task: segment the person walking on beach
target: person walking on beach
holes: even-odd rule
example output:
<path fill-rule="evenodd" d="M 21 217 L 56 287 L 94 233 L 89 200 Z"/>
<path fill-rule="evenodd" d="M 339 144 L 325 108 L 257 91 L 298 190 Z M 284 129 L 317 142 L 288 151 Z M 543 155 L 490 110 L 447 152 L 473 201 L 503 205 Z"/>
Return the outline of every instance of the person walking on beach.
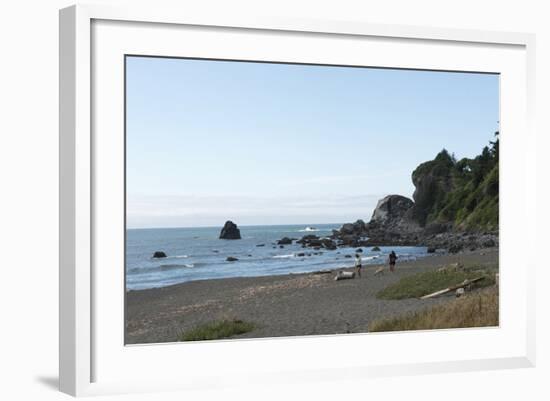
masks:
<path fill-rule="evenodd" d="M 398 258 L 393 249 L 389 255 L 389 266 L 390 272 L 394 272 L 395 268 L 396 260 Z"/>
<path fill-rule="evenodd" d="M 355 256 L 355 271 L 358 277 L 361 277 L 361 267 L 362 269 L 361 260 L 361 256 L 357 253 Z"/>

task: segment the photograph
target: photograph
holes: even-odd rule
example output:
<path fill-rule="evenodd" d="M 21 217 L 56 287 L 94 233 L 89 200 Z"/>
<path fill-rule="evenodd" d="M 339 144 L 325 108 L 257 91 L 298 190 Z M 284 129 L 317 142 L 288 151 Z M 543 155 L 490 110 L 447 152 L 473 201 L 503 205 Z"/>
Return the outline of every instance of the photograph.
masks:
<path fill-rule="evenodd" d="M 360 66 L 125 55 L 125 260 L 120 272 L 124 275 L 124 344 L 141 344 L 429 330 L 499 327 L 499 73 L 403 69 Z"/>

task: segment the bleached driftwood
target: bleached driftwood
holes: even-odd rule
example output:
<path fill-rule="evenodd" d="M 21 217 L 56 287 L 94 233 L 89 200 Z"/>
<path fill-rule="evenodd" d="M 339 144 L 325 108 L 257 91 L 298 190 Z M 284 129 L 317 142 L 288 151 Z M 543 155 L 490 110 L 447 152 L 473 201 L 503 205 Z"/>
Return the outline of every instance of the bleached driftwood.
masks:
<path fill-rule="evenodd" d="M 474 283 L 483 279 L 484 278 L 483 276 L 470 280 L 465 280 L 460 284 L 444 289 L 437 291 L 433 293 L 422 296 L 420 299 L 427 299 L 439 296 L 458 289 L 466 287 Z"/>
<path fill-rule="evenodd" d="M 343 271 L 339 271 L 335 277 L 335 281 L 347 279 L 354 279 L 355 277 L 355 272 Z"/>
<path fill-rule="evenodd" d="M 449 289 L 451 288 L 446 288 L 427 295 L 421 297 L 420 299 L 426 299 L 436 297 L 447 293 L 453 290 Z"/>

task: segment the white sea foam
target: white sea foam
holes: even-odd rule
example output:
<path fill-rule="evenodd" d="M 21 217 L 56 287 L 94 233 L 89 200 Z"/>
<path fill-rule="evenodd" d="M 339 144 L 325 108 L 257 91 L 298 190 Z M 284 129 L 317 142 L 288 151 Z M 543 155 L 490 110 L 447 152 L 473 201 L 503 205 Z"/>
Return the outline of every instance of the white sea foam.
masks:
<path fill-rule="evenodd" d="M 158 268 L 148 268 L 148 270 L 153 271 L 160 269 L 161 271 L 188 268 L 193 268 L 196 266 L 193 264 L 166 264 L 158 266 Z"/>
<path fill-rule="evenodd" d="M 315 232 L 320 231 L 319 229 L 311 227 L 307 227 L 304 229 L 299 230 L 299 232 Z"/>
<path fill-rule="evenodd" d="M 292 258 L 296 256 L 293 254 L 288 254 L 286 255 L 276 255 L 272 257 L 276 259 L 281 258 Z"/>
<path fill-rule="evenodd" d="M 163 260 L 178 259 L 188 258 L 190 256 L 186 254 L 182 255 L 169 255 L 165 257 L 161 258 L 157 258 L 151 257 L 150 259 L 154 261 L 157 261 L 162 262 Z"/>

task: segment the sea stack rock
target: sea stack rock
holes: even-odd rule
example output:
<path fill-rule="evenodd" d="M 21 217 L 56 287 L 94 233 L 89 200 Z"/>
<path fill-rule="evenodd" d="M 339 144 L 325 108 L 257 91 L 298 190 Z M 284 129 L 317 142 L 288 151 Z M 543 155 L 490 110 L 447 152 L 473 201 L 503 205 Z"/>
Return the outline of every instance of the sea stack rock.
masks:
<path fill-rule="evenodd" d="M 370 220 L 382 225 L 393 225 L 400 220 L 404 218 L 407 211 L 415 204 L 412 200 L 403 196 L 397 195 L 390 195 L 379 200 Z"/>
<path fill-rule="evenodd" d="M 219 239 L 229 239 L 233 240 L 237 239 L 241 239 L 240 231 L 237 226 L 236 224 L 231 221 L 226 221 L 226 222 L 220 233 Z"/>
<path fill-rule="evenodd" d="M 384 236 L 395 234 L 400 236 L 420 232 L 422 229 L 418 222 L 411 216 L 413 210 L 416 204 L 410 199 L 399 195 L 389 195 L 378 201 L 378 203 L 374 211 L 370 222 L 369 223 L 370 233 L 374 237 L 380 236 L 383 232 Z M 386 238 L 383 242 L 392 238 Z"/>
<path fill-rule="evenodd" d="M 154 251 L 153 258 L 166 258 L 167 256 L 165 252 L 161 251 L 156 251 L 155 253 Z"/>
<path fill-rule="evenodd" d="M 414 244 L 418 242 L 418 236 L 422 229 L 418 223 L 411 218 L 411 212 L 414 207 L 414 203 L 411 199 L 398 195 L 389 195 L 379 200 L 373 213 L 370 221 L 366 223 L 362 220 L 358 220 L 354 223 L 346 223 L 338 230 L 333 230 L 332 238 L 338 240 L 338 245 L 343 246 L 358 247 L 385 244 L 390 244 L 394 245 L 399 244 Z"/>

